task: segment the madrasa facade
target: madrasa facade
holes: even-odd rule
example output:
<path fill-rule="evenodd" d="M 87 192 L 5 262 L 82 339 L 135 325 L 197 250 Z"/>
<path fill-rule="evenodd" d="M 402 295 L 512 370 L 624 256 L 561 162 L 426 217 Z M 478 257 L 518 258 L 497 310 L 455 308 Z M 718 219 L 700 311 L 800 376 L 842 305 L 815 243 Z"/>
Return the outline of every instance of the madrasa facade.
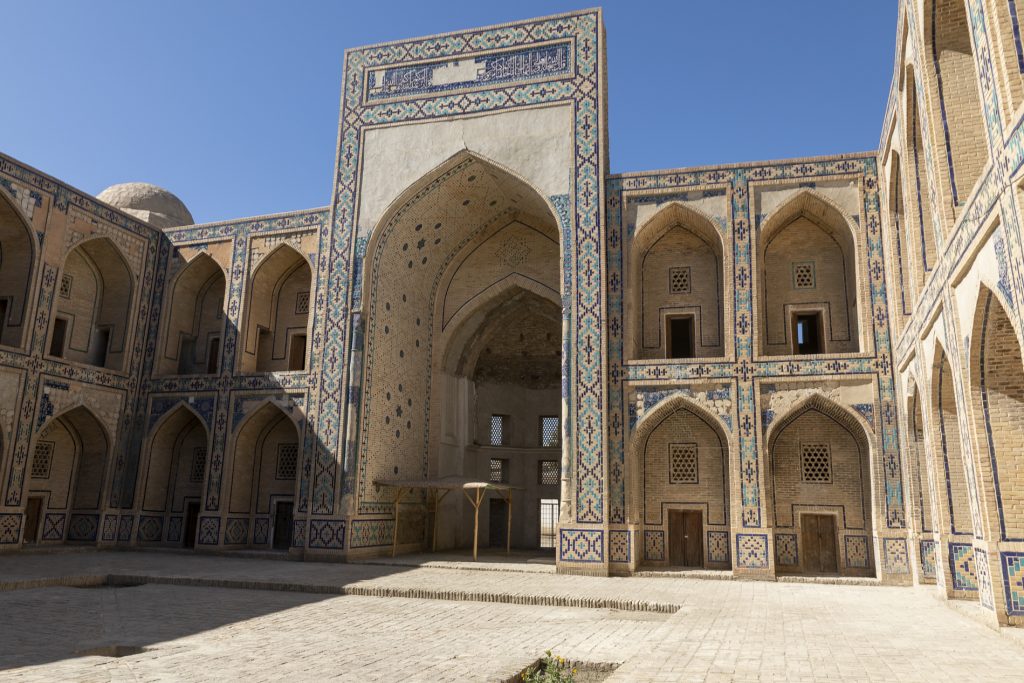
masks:
<path fill-rule="evenodd" d="M 336 160 L 329 206 L 199 225 L 173 193 L 141 182 L 114 186 L 93 197 L 5 155 L 0 163 L 0 551 L 55 545 L 281 552 L 295 559 L 357 559 L 392 553 L 465 550 L 473 544 L 552 552 L 560 572 L 599 575 L 691 568 L 754 580 L 809 575 L 893 584 L 930 584 L 947 599 L 978 601 L 996 624 L 1024 622 L 1024 366 L 1022 360 L 1024 129 L 1024 54 L 1019 33 L 1024 5 L 1005 0 L 905 0 L 900 3 L 893 78 L 877 150 L 834 156 L 619 174 L 609 173 L 605 34 L 599 9 L 346 51 Z M 416 481 L 495 484 L 472 496 L 415 487 Z"/>

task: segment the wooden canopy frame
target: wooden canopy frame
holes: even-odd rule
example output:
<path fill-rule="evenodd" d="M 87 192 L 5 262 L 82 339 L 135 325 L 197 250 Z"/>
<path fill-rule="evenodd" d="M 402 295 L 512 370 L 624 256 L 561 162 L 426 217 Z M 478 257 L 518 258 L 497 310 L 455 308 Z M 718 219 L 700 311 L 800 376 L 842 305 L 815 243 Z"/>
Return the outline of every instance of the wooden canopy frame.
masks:
<path fill-rule="evenodd" d="M 496 491 L 505 501 L 508 507 L 506 541 L 506 554 L 510 553 L 512 521 L 512 500 L 514 487 L 507 484 L 481 481 L 458 477 L 442 477 L 434 479 L 418 479 L 378 480 L 374 482 L 376 486 L 390 487 L 396 489 L 395 506 L 395 517 L 393 533 L 392 556 L 396 556 L 399 519 L 399 510 L 402 498 L 407 494 L 415 490 L 426 490 L 434 503 L 434 514 L 432 534 L 432 551 L 436 551 L 437 527 L 439 504 L 449 492 L 460 489 L 474 509 L 473 561 L 477 561 L 478 553 L 479 521 L 479 511 L 487 491 Z"/>

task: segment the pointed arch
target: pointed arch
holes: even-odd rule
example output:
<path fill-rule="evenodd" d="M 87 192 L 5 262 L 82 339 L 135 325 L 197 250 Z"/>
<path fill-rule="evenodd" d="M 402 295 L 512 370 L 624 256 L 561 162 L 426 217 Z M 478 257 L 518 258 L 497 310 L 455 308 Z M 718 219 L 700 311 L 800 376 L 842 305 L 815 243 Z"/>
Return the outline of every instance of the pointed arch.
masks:
<path fill-rule="evenodd" d="M 140 474 L 142 478 L 142 513 L 166 515 L 173 513 L 183 513 L 188 499 L 201 499 L 203 483 L 207 474 L 211 436 L 203 417 L 184 400 L 162 415 L 151 430 L 147 441 L 146 464 Z"/>
<path fill-rule="evenodd" d="M 939 531 L 945 535 L 970 537 L 975 532 L 971 513 L 969 499 L 969 489 L 960 423 L 960 412 L 956 402 L 954 373 L 942 342 L 936 338 L 930 379 L 932 448 L 935 454 L 936 465 L 935 472 L 942 477 L 936 486 L 939 491 Z"/>
<path fill-rule="evenodd" d="M 249 280 L 245 342 L 239 361 L 242 372 L 303 371 L 307 368 L 307 351 L 309 335 L 312 271 L 308 258 L 288 243 L 281 243 L 268 253 L 254 269 Z"/>
<path fill-rule="evenodd" d="M 265 400 L 252 409 L 241 422 L 231 441 L 230 478 L 227 491 L 228 535 L 231 545 L 270 545 L 271 538 L 284 539 L 284 548 L 289 547 L 292 529 L 291 512 L 298 497 L 298 472 L 302 457 L 302 431 L 292 416 L 271 400 Z M 287 519 L 282 519 L 280 506 L 287 506 Z M 271 524 L 279 524 L 284 528 L 274 530 Z M 258 528 L 270 529 L 265 533 L 257 533 Z"/>
<path fill-rule="evenodd" d="M 1000 75 L 998 91 L 1004 129 L 1015 127 L 1014 115 L 1024 99 L 1024 50 L 1020 38 L 1021 27 L 1024 27 L 1024 3 L 1005 0 L 987 0 L 985 15 L 987 20 L 986 33 L 992 40 L 992 47 L 997 56 L 992 60 L 997 66 Z"/>
<path fill-rule="evenodd" d="M 928 275 L 937 263 L 939 252 L 928 177 L 928 169 L 918 85 L 913 66 L 908 64 L 905 70 L 907 87 L 904 96 L 905 138 L 904 145 L 908 152 L 908 174 L 909 192 L 913 199 L 907 227 L 908 235 L 908 250 L 912 257 L 913 283 L 916 294 L 922 289 Z"/>
<path fill-rule="evenodd" d="M 757 270 L 761 317 L 759 328 L 759 347 L 762 355 L 786 355 L 800 353 L 848 353 L 861 351 L 858 285 L 861 268 L 858 238 L 851 219 L 831 201 L 813 189 L 802 188 L 765 218 L 758 231 Z M 807 325 L 807 344 L 800 342 Z"/>
<path fill-rule="evenodd" d="M 40 258 L 38 241 L 28 221 L 4 190 L 0 188 L 0 346 L 23 347 L 30 319 L 31 295 L 34 286 L 36 269 Z"/>
<path fill-rule="evenodd" d="M 132 327 L 135 293 L 135 277 L 122 251 L 109 237 L 95 236 L 78 243 L 66 256 L 59 277 L 50 334 L 49 356 L 116 370 L 123 370 L 129 345 L 129 337 Z"/>
<path fill-rule="evenodd" d="M 1024 366 L 1019 339 L 1010 317 L 998 297 L 982 284 L 978 294 L 978 303 L 974 317 L 970 353 L 970 390 L 977 437 L 979 486 L 990 527 L 999 527 L 986 530 L 986 538 L 997 533 L 1000 541 L 1024 541 L 1024 444 L 1019 436 L 1020 425 L 1024 423 Z"/>
<path fill-rule="evenodd" d="M 677 201 L 671 201 L 638 226 L 629 247 L 628 293 L 631 313 L 628 323 L 626 358 L 719 357 L 726 354 L 724 310 L 726 298 L 724 270 L 726 252 L 723 237 L 714 222 L 702 212 Z M 681 345 L 670 343 L 672 325 L 693 339 Z"/>
<path fill-rule="evenodd" d="M 936 162 L 945 171 L 946 181 L 944 185 L 952 220 L 966 203 L 989 158 L 988 145 L 971 33 L 971 27 L 964 0 L 925 0 L 922 16 L 924 42 L 930 61 L 929 96 L 934 105 L 929 120 L 936 123 L 930 127 L 937 146 L 942 152 Z"/>
<path fill-rule="evenodd" d="M 926 428 L 924 421 L 925 401 L 915 377 L 905 398 L 906 431 L 905 435 L 907 444 L 905 469 L 909 474 L 909 484 L 907 496 L 912 506 L 913 527 L 915 531 L 925 537 L 930 538 L 934 531 L 932 493 L 934 479 L 928 458 L 925 438 Z"/>
<path fill-rule="evenodd" d="M 799 401 L 771 426 L 767 436 L 765 479 L 768 518 L 776 533 L 777 569 L 783 573 L 833 573 L 861 576 L 874 574 L 873 547 L 874 523 L 871 438 L 869 428 L 854 412 L 815 391 Z"/>
<path fill-rule="evenodd" d="M 166 304 L 163 340 L 157 363 L 157 373 L 164 375 L 216 374 L 220 368 L 220 358 L 225 322 L 224 308 L 226 297 L 226 280 L 223 268 L 205 252 L 200 252 L 180 270 L 168 288 L 170 294 Z"/>
<path fill-rule="evenodd" d="M 897 288 L 898 296 L 893 299 L 898 305 L 899 315 L 895 317 L 898 327 L 901 331 L 905 321 L 913 312 L 916 301 L 916 292 L 913 286 L 912 263 L 907 249 L 910 244 L 903 190 L 903 171 L 900 153 L 893 149 L 890 165 L 888 198 L 889 202 L 889 243 L 890 255 L 889 262 L 896 272 L 892 279 Z"/>

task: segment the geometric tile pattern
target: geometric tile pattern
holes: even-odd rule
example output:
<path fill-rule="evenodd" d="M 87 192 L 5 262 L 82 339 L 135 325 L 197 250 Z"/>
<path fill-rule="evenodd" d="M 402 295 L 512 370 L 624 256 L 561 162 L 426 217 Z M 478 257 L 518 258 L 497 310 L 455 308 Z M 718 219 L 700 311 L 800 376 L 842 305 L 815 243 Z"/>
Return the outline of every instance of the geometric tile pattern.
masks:
<path fill-rule="evenodd" d="M 108 514 L 103 517 L 102 524 L 102 535 L 101 537 L 104 542 L 112 542 L 117 540 L 117 532 L 118 528 L 117 523 L 117 515 L 113 514 Z"/>
<path fill-rule="evenodd" d="M 613 530 L 609 532 L 609 562 L 626 563 L 630 561 L 631 539 L 631 532 L 624 530 Z"/>
<path fill-rule="evenodd" d="M 63 540 L 66 515 L 62 513 L 47 513 L 44 518 L 42 540 L 51 540 L 58 541 Z"/>
<path fill-rule="evenodd" d="M 709 562 L 718 563 L 725 563 L 729 561 L 729 533 L 725 531 L 708 531 L 708 558 Z"/>
<path fill-rule="evenodd" d="M 883 566 L 884 570 L 892 574 L 904 574 L 909 573 L 909 556 L 907 540 L 902 538 L 885 538 L 883 541 L 884 561 Z"/>
<path fill-rule="evenodd" d="M 783 566 L 797 566 L 799 562 L 797 536 L 794 534 L 775 534 L 776 552 L 776 563 Z"/>
<path fill-rule="evenodd" d="M 562 529 L 559 538 L 559 557 L 568 561 L 585 563 L 602 562 L 604 558 L 603 544 L 604 540 L 604 531 L 591 529 Z"/>
<path fill-rule="evenodd" d="M 930 540 L 922 540 L 919 545 L 920 559 L 923 577 L 931 578 L 936 578 L 936 545 L 934 541 Z"/>
<path fill-rule="evenodd" d="M 220 517 L 201 517 L 199 524 L 198 543 L 201 545 L 217 545 L 220 533 Z"/>
<path fill-rule="evenodd" d="M 846 566 L 852 568 L 865 568 L 869 566 L 868 536 L 847 535 L 845 538 L 846 562 Z"/>
<path fill-rule="evenodd" d="M 665 561 L 665 551 L 664 532 L 657 530 L 645 530 L 644 537 L 645 559 L 649 561 Z"/>
<path fill-rule="evenodd" d="M 270 522 L 269 518 L 256 518 L 254 522 L 253 545 L 264 545 L 268 543 L 269 536 Z"/>
<path fill-rule="evenodd" d="M 953 586 L 954 590 L 965 591 L 978 591 L 978 584 L 975 566 L 975 557 L 973 545 L 966 544 L 949 543 L 949 563 Z"/>
<path fill-rule="evenodd" d="M 178 543 L 182 541 L 183 522 L 183 518 L 179 516 L 173 516 L 169 518 L 167 528 L 167 541 L 173 543 Z"/>
<path fill-rule="evenodd" d="M 239 545 L 247 543 L 248 539 L 249 518 L 228 518 L 225 529 L 225 544 Z"/>
<path fill-rule="evenodd" d="M 315 518 L 310 521 L 309 530 L 308 547 L 322 549 L 344 549 L 346 525 L 345 520 L 324 520 Z"/>
<path fill-rule="evenodd" d="M 351 535 L 350 548 L 374 547 L 392 544 L 393 520 L 387 519 L 356 519 L 351 522 Z"/>
<path fill-rule="evenodd" d="M 161 540 L 163 518 L 159 516 L 144 515 L 139 517 L 138 533 L 137 531 L 138 540 L 142 542 L 157 542 Z"/>
<path fill-rule="evenodd" d="M 95 541 L 97 537 L 99 522 L 99 515 L 93 514 L 72 514 L 69 519 L 68 540 L 73 541 Z"/>
<path fill-rule="evenodd" d="M 1014 616 L 1024 616 L 1024 553 L 1018 552 L 1002 552 L 1001 557 L 1002 578 L 1006 602 L 1007 613 Z"/>
<path fill-rule="evenodd" d="M 126 542 L 130 541 L 134 522 L 134 518 L 130 515 L 124 515 L 119 517 L 118 522 L 118 531 L 117 540 L 121 542 Z"/>
<path fill-rule="evenodd" d="M 975 566 L 977 571 L 979 588 L 979 599 L 982 606 L 990 610 L 994 610 L 993 589 L 988 563 L 988 557 L 986 552 L 981 549 L 975 549 Z"/>
<path fill-rule="evenodd" d="M 761 569 L 769 567 L 768 550 L 768 537 L 764 534 L 736 534 L 737 551 L 736 556 L 738 566 L 745 569 Z"/>

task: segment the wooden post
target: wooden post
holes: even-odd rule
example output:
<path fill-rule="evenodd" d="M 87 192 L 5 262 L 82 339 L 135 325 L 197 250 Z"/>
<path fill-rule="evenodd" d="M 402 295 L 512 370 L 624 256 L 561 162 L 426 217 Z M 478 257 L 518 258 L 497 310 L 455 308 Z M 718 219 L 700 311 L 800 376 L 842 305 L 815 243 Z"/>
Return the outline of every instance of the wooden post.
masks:
<path fill-rule="evenodd" d="M 394 528 L 393 531 L 393 544 L 392 557 L 396 557 L 397 547 L 397 542 L 399 522 L 399 513 L 400 503 L 403 496 L 404 490 L 402 487 L 398 487 L 398 490 L 395 503 Z"/>
<path fill-rule="evenodd" d="M 478 487 L 475 491 L 475 500 L 470 497 L 468 493 L 464 493 L 469 501 L 474 507 L 475 510 L 474 521 L 473 561 L 477 561 L 478 553 L 479 510 L 482 500 L 482 495 L 486 490 Z"/>

